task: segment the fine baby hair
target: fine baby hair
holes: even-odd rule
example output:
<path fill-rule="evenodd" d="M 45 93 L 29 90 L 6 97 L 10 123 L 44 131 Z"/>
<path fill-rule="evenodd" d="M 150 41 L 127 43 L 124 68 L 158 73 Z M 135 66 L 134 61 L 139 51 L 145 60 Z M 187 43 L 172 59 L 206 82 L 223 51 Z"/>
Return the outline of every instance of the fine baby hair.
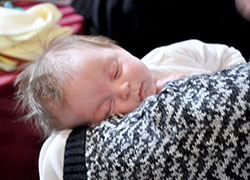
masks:
<path fill-rule="evenodd" d="M 104 47 L 111 48 L 116 46 L 116 43 L 110 39 L 106 37 L 100 36 L 84 36 L 72 35 L 74 36 L 63 37 L 57 38 L 51 41 L 48 46 L 43 48 L 44 52 L 31 62 L 25 65 L 21 73 L 17 77 L 15 81 L 15 86 L 17 86 L 16 98 L 21 108 L 26 114 L 24 120 L 32 123 L 41 132 L 44 137 L 47 137 L 51 133 L 53 129 L 61 129 L 56 119 L 50 112 L 50 108 L 45 107 L 60 108 L 64 106 L 65 102 L 63 90 L 63 84 L 69 80 L 71 70 L 70 65 L 72 60 L 70 56 L 63 53 L 66 49 L 74 48 L 74 46 L 84 46 L 94 48 L 100 47 Z"/>

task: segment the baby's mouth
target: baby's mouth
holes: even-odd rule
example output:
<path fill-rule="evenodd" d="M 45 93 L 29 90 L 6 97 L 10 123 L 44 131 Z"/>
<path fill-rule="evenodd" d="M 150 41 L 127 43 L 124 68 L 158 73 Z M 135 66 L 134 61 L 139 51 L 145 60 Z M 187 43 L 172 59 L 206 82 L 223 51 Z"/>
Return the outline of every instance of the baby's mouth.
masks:
<path fill-rule="evenodd" d="M 141 102 L 143 101 L 145 97 L 144 92 L 144 85 L 142 82 L 139 90 L 140 103 Z"/>

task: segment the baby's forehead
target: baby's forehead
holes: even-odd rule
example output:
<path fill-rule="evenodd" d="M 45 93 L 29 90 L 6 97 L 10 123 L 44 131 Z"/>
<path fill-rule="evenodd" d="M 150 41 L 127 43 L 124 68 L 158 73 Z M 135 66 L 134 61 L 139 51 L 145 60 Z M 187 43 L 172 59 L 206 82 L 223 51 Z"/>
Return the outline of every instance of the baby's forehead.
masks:
<path fill-rule="evenodd" d="M 67 45 L 67 49 L 65 46 L 62 50 L 57 49 L 51 50 L 47 55 L 47 59 L 50 61 L 47 66 L 53 66 L 53 69 L 60 69 L 67 72 L 68 70 L 73 71 L 81 64 L 83 63 L 90 64 L 101 64 L 113 54 L 115 53 L 111 52 L 106 53 L 108 52 L 105 50 L 112 50 L 115 48 L 111 47 L 107 47 L 92 45 L 94 46 L 86 45 L 88 46 L 81 44 L 83 43 L 76 43 L 78 44 Z"/>

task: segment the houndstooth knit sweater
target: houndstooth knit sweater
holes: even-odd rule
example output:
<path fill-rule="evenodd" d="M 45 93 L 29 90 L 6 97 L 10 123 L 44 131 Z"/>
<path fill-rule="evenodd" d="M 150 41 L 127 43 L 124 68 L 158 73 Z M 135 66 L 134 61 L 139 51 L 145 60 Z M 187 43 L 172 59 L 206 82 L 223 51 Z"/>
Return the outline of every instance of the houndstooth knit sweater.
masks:
<path fill-rule="evenodd" d="M 72 131 L 67 141 L 65 150 L 64 167 L 64 180 L 70 179 L 79 180 L 87 179 L 96 180 L 100 179 L 104 180 L 113 179 L 125 180 L 154 179 L 160 180 L 165 179 L 215 179 L 250 180 L 250 63 L 236 66 L 211 75 L 201 75 L 167 83 L 159 94 L 148 97 L 141 106 L 134 111 L 126 115 L 114 115 L 104 122 L 94 127 L 79 127 Z"/>

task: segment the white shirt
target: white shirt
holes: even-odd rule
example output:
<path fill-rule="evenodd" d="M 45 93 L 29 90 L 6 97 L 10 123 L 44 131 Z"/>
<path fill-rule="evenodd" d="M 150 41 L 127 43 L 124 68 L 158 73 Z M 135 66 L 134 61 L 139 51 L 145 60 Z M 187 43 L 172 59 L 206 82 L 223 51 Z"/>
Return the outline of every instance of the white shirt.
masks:
<path fill-rule="evenodd" d="M 197 40 L 189 40 L 177 43 L 167 46 L 160 47 L 153 50 L 141 59 L 151 71 L 160 71 L 160 76 L 165 77 L 170 74 L 177 73 L 181 73 L 187 76 L 197 74 L 201 74 L 215 72 L 240 63 L 247 63 L 239 51 L 232 47 L 220 44 L 207 44 Z M 39 163 L 39 170 L 40 180 L 63 180 L 63 173 L 64 153 L 66 142 L 71 130 L 64 130 L 57 132 L 53 132 L 51 136 L 44 143 L 40 152 Z"/>
<path fill-rule="evenodd" d="M 154 49 L 140 60 L 145 63 L 150 70 L 160 72 L 161 76 L 158 78 L 163 78 L 171 74 L 176 73 L 180 73 L 188 76 L 196 74 L 203 74 L 215 72 L 240 63 L 246 63 L 244 58 L 239 51 L 232 47 L 228 47 L 227 45 L 219 44 L 212 44 L 204 43 L 198 40 L 189 40 L 181 42 L 175 43 L 168 46 L 165 46 Z"/>
<path fill-rule="evenodd" d="M 54 131 L 47 140 L 46 140 L 41 149 L 39 157 L 39 172 L 40 180 L 63 180 L 63 174 L 64 156 L 66 141 L 69 135 L 72 130 L 65 130 L 61 131 Z"/>

